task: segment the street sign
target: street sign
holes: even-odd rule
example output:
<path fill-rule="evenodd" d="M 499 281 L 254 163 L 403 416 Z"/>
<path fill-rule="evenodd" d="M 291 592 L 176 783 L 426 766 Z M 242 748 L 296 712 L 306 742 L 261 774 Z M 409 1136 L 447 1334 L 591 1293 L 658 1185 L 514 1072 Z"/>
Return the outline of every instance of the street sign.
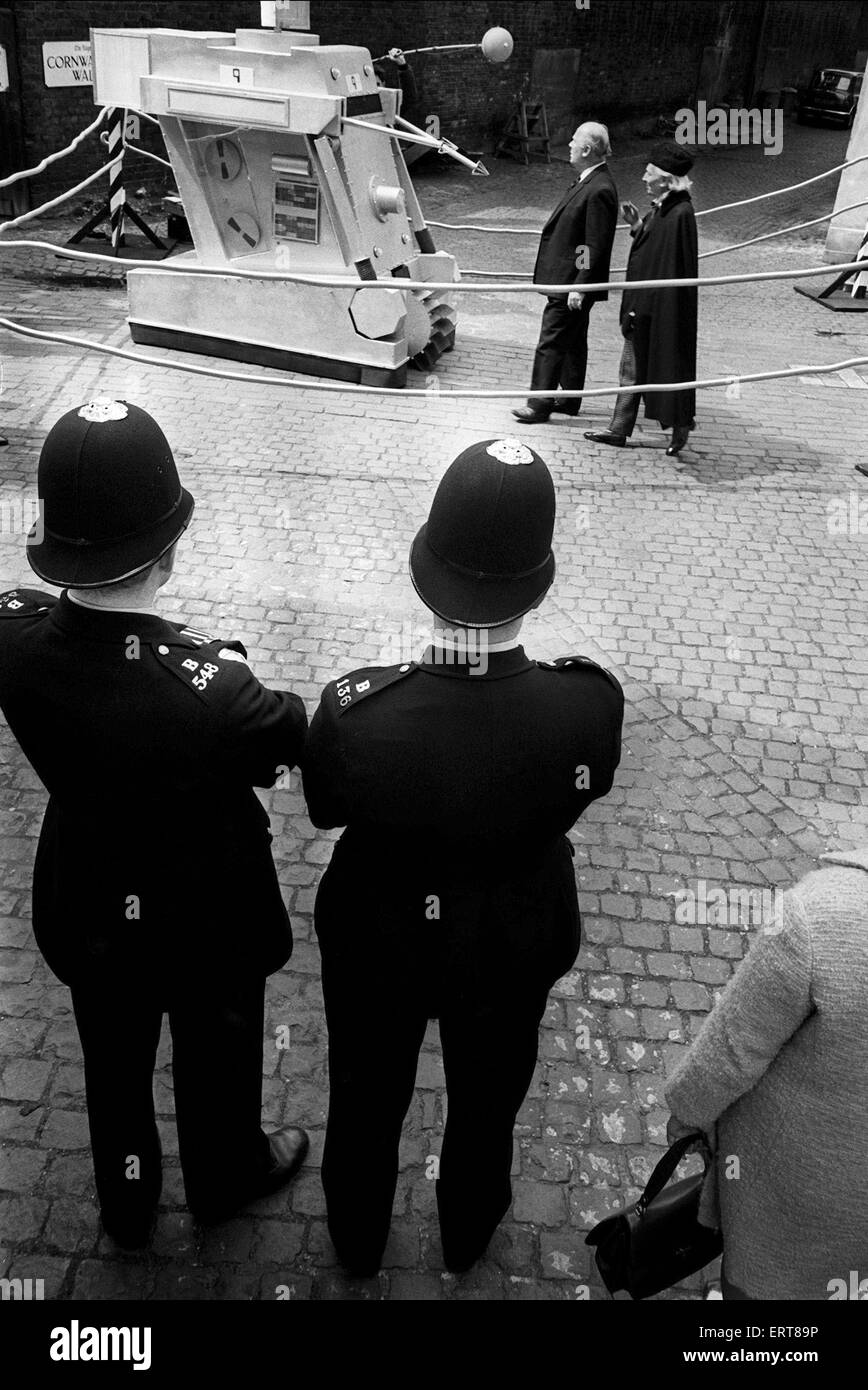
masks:
<path fill-rule="evenodd" d="M 43 57 L 44 79 L 47 87 L 78 86 L 93 85 L 91 46 L 87 39 L 78 41 L 46 42 L 42 44 Z"/>

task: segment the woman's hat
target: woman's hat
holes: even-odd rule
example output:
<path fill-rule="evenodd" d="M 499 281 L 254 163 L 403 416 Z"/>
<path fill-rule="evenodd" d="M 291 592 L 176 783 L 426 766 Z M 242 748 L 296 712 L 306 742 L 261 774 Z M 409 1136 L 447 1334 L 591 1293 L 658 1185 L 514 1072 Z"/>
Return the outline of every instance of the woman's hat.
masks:
<path fill-rule="evenodd" d="M 417 534 L 410 552 L 410 573 L 415 589 L 426 606 L 446 622 L 469 627 L 489 627 L 504 624 L 527 613 L 550 587 L 556 566 L 551 548 L 556 508 L 554 485 L 545 462 L 531 449 L 514 438 L 482 441 L 469 447 L 454 460 L 438 486 L 427 522 Z"/>
<path fill-rule="evenodd" d="M 169 550 L 188 525 L 194 505 L 192 497 L 181 485 L 169 443 L 149 413 L 127 402 L 101 397 L 60 417 L 44 441 L 38 468 L 39 520 L 27 537 L 28 562 L 40 578 L 56 586 L 83 588 L 109 585 L 148 567 Z"/>
<path fill-rule="evenodd" d="M 652 148 L 648 157 L 648 163 L 665 172 L 681 177 L 685 176 L 693 166 L 694 160 L 692 156 L 684 147 L 673 141 L 664 141 L 657 144 Z"/>

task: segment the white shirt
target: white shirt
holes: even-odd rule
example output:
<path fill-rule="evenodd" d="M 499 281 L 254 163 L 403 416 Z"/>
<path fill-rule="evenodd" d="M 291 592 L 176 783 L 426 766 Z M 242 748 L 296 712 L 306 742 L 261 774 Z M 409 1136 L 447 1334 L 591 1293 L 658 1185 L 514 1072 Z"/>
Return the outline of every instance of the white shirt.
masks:
<path fill-rule="evenodd" d="M 582 182 L 596 169 L 603 167 L 606 162 L 605 159 L 592 166 L 583 170 L 579 177 L 578 182 Z"/>
<path fill-rule="evenodd" d="M 118 606 L 90 602 L 84 597 L 72 592 L 72 590 L 66 590 L 69 600 L 79 606 L 84 607 L 92 611 L 96 611 L 113 613 L 117 612 L 142 613 L 152 616 L 159 616 L 152 604 L 137 605 L 133 602 Z"/>
<path fill-rule="evenodd" d="M 517 636 L 511 640 L 497 643 L 487 641 L 484 635 L 486 629 L 468 629 L 469 636 L 455 641 L 438 632 L 434 633 L 431 640 L 433 646 L 460 652 L 467 651 L 503 652 L 517 648 L 521 643 L 521 637 Z"/>

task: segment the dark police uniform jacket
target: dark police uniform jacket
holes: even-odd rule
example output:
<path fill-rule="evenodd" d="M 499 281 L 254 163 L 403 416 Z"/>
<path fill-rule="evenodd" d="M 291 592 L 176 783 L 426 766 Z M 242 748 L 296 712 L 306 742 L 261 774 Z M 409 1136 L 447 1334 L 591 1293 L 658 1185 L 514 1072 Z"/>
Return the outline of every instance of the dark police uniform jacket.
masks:
<path fill-rule="evenodd" d="M 265 689 L 246 666 L 242 644 L 223 642 L 150 614 L 92 610 L 39 590 L 21 589 L 0 595 L 0 706 L 12 731 L 50 795 L 36 855 L 33 892 L 34 932 L 49 966 L 67 984 L 86 976 L 97 961 L 172 978 L 202 967 L 271 973 L 290 957 L 292 937 L 271 854 L 269 820 L 252 787 L 268 787 L 297 762 L 308 722 L 303 703 L 296 695 Z"/>
<path fill-rule="evenodd" d="M 536 284 L 574 284 L 578 289 L 583 284 L 606 282 L 610 279 L 610 263 L 616 228 L 618 211 L 617 189 L 605 163 L 590 172 L 586 178 L 571 185 L 543 228 L 533 279 Z M 588 247 L 587 266 L 580 269 L 576 264 L 578 247 Z M 588 295 L 588 301 L 608 300 L 608 291 Z"/>
<path fill-rule="evenodd" d="M 309 732 L 301 765 L 310 817 L 317 827 L 347 827 L 337 845 L 317 901 L 317 931 L 339 950 L 366 931 L 389 939 L 394 953 L 412 952 L 424 919 L 445 954 L 445 969 L 459 972 L 469 992 L 491 981 L 491 970 L 499 967 L 505 980 L 552 983 L 574 962 L 579 945 L 579 917 L 571 848 L 564 836 L 589 804 L 610 790 L 619 758 L 624 695 L 616 678 L 583 656 L 536 663 L 520 648 L 488 654 L 486 671 L 465 662 L 434 661 L 431 648 L 422 661 L 356 671 L 326 687 Z"/>

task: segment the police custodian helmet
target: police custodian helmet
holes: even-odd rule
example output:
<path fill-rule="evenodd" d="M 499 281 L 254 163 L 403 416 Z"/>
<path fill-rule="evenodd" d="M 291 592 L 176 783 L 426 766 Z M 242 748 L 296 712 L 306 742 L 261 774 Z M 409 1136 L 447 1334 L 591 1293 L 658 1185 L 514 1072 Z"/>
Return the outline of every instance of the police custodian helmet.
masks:
<path fill-rule="evenodd" d="M 492 627 L 517 619 L 533 608 L 552 583 L 556 566 L 551 548 L 556 508 L 553 480 L 543 459 L 516 438 L 481 441 L 462 452 L 449 467 L 436 492 L 427 523 L 419 531 L 410 550 L 410 573 L 415 589 L 426 606 L 444 621 L 466 627 Z"/>
<path fill-rule="evenodd" d="M 28 562 L 40 578 L 55 586 L 83 588 L 105 586 L 129 577 L 153 564 L 175 543 L 188 525 L 194 505 L 192 496 L 181 486 L 171 449 L 161 429 L 147 412 L 127 402 L 101 397 L 63 415 L 50 430 L 44 442 L 38 468 L 39 520 L 27 538 Z"/>

